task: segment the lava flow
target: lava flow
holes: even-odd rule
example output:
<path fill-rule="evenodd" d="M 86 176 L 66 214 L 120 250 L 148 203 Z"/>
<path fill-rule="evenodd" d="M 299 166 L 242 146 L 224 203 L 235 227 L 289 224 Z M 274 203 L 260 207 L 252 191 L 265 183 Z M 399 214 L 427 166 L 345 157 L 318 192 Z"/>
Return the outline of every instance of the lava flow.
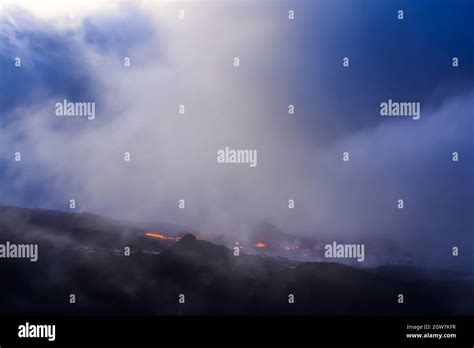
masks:
<path fill-rule="evenodd" d="M 179 237 L 169 237 L 161 234 L 153 233 L 146 233 L 145 235 L 149 237 L 157 238 L 163 240 L 179 240 Z"/>

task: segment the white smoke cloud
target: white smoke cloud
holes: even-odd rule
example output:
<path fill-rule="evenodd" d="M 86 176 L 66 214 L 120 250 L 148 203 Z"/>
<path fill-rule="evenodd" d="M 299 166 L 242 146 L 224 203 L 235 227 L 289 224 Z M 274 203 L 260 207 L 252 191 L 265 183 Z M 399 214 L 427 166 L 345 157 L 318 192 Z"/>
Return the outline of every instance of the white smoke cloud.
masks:
<path fill-rule="evenodd" d="M 277 14 L 261 6 L 247 12 L 246 7 L 227 6 L 186 5 L 185 20 L 177 20 L 179 5 L 146 3 L 141 6 L 153 20 L 155 35 L 130 50 L 131 68 L 123 67 L 123 57 L 81 43 L 86 59 L 85 63 L 103 85 L 102 94 L 97 96 L 96 120 L 92 121 L 55 118 L 53 105 L 59 100 L 45 100 L 39 105 L 26 106 L 18 110 L 18 121 L 4 126 L 4 146 L 10 149 L 22 149 L 24 160 L 35 172 L 18 170 L 14 185 L 23 186 L 33 175 L 54 184 L 52 196 L 65 201 L 65 209 L 70 198 L 77 198 L 79 209 L 131 219 L 169 221 L 216 233 L 239 233 L 247 231 L 258 221 L 269 221 L 290 233 L 331 233 L 354 236 L 407 233 L 395 227 L 399 221 L 394 206 L 400 195 L 422 203 L 429 195 L 416 191 L 417 183 L 404 180 L 413 166 L 417 180 L 430 172 L 415 163 L 432 164 L 432 158 L 423 157 L 435 148 L 445 152 L 442 156 L 449 162 L 451 149 L 465 134 L 462 128 L 472 114 L 466 114 L 464 110 L 473 110 L 473 94 L 447 102 L 437 110 L 425 110 L 419 123 L 381 120 L 378 127 L 349 136 L 325 147 L 314 146 L 313 139 L 300 137 L 298 117 L 286 114 L 289 101 L 279 99 L 282 87 L 269 84 L 267 77 L 278 73 L 275 62 L 278 52 L 284 52 L 286 41 Z M 217 149 L 227 147 L 258 150 L 258 166 L 252 169 L 247 166 L 219 165 L 216 160 Z M 350 151 L 352 161 L 343 164 L 341 154 Z M 296 199 L 296 210 L 287 209 L 288 199 Z M 131 163 L 123 162 L 123 152 L 131 152 Z M 186 210 L 178 209 L 178 199 L 186 199 Z M 180 103 L 187 107 L 184 115 L 177 114 Z M 233 59 L 240 57 L 241 67 L 233 68 Z M 378 118 L 378 104 L 368 111 Z M 461 122 L 453 122 L 452 114 L 459 115 Z M 444 129 L 440 144 L 439 129 Z M 418 228 L 417 219 L 410 222 Z"/>

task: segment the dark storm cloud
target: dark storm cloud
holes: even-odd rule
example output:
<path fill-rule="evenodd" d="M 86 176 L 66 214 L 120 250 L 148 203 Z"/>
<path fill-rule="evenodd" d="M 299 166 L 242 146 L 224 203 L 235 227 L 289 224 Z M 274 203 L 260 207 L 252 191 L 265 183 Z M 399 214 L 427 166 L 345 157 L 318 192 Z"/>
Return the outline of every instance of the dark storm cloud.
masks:
<path fill-rule="evenodd" d="M 0 85 L 2 92 L 0 96 L 0 113 L 2 121 L 10 117 L 9 112 L 19 106 L 25 107 L 52 98 L 75 100 L 97 100 L 101 94 L 101 81 L 95 78 L 89 63 L 84 44 L 93 47 L 101 54 L 107 54 L 112 51 L 120 55 L 130 54 L 132 48 L 150 37 L 151 31 L 149 19 L 142 13 L 131 11 L 117 15 L 99 14 L 87 17 L 79 26 L 60 30 L 22 9 L 11 7 L 0 12 L 0 69 L 1 74 Z M 15 57 L 21 58 L 21 68 L 14 67 Z"/>
<path fill-rule="evenodd" d="M 37 19 L 27 12 L 17 9 L 1 11 L 0 44 L 0 61 L 2 78 L 0 80 L 0 88 L 2 92 L 0 99 L 0 112 L 3 120 L 9 117 L 9 112 L 18 106 L 28 106 L 42 100 L 56 96 L 73 99 L 90 99 L 95 92 L 94 87 L 96 82 L 89 70 L 81 48 L 75 39 L 75 31 L 59 32 L 52 27 Z M 14 67 L 15 57 L 21 58 L 21 68 Z"/>
<path fill-rule="evenodd" d="M 103 85 L 101 80 L 96 78 L 87 55 L 89 47 L 93 47 L 96 51 L 105 56 L 111 49 L 119 53 L 129 50 L 150 36 L 150 23 L 144 15 L 133 11 L 118 16 L 99 14 L 87 18 L 77 26 L 59 28 L 27 11 L 17 7 L 7 7 L 0 12 L 0 107 L 0 124 L 6 126 L 5 130 L 12 141 L 3 143 L 4 161 L 0 161 L 0 179 L 4 185 L 2 192 L 3 199 L 11 204 L 39 206 L 46 202 L 52 207 L 64 209 L 64 200 L 54 196 L 52 191 L 54 183 L 39 175 L 30 175 L 39 172 L 41 166 L 32 162 L 25 150 L 30 145 L 24 128 L 21 132 L 12 132 L 9 126 L 20 122 L 31 123 L 40 118 L 49 123 L 58 131 L 69 132 L 73 135 L 84 130 L 75 124 L 54 123 L 53 113 L 55 103 L 63 99 L 71 101 L 93 101 L 97 103 L 99 113 L 102 106 L 100 102 L 103 96 Z M 23 152 L 23 166 L 10 166 L 15 151 Z M 15 67 L 15 57 L 21 58 L 21 67 Z M 44 114 L 44 108 L 49 115 Z"/>

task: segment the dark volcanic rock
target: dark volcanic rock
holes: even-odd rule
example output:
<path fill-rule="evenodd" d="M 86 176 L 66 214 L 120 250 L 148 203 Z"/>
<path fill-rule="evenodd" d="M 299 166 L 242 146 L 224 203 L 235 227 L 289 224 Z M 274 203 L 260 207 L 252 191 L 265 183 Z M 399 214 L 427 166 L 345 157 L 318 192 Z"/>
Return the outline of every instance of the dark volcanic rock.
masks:
<path fill-rule="evenodd" d="M 422 274 L 413 268 L 382 267 L 377 269 L 359 269 L 335 263 L 293 263 L 289 266 L 272 258 L 247 255 L 234 256 L 232 250 L 197 238 L 189 233 L 177 242 L 142 237 L 143 231 L 114 220 L 88 214 L 75 214 L 9 207 L 0 209 L 0 244 L 7 240 L 40 244 L 39 262 L 34 263 L 24 260 L 0 259 L 0 272 L 2 279 L 0 290 L 0 312 L 4 314 L 49 314 L 126 315 L 222 314 L 295 314 L 299 315 L 322 314 L 468 314 L 473 312 L 472 284 L 446 279 L 436 279 Z M 396 302 L 398 293 L 404 293 L 405 302 L 402 306 Z M 71 305 L 68 301 L 70 293 L 76 294 L 77 304 Z M 124 246 L 131 246 L 132 254 L 126 257 L 123 252 Z M 185 294 L 186 303 L 178 304 L 179 294 Z M 288 304 L 288 294 L 295 295 L 295 304 Z M 459 295 L 465 300 L 459 306 Z"/>

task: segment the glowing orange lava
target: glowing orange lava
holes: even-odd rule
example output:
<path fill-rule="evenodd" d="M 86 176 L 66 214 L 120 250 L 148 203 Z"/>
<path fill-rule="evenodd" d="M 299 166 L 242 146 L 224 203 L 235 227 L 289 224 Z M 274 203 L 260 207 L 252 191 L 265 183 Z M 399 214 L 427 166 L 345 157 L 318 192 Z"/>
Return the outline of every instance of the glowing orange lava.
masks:
<path fill-rule="evenodd" d="M 144 235 L 151 237 L 162 239 L 162 240 L 167 239 L 166 237 L 160 234 L 151 233 L 147 233 Z"/>
<path fill-rule="evenodd" d="M 163 240 L 175 240 L 177 241 L 181 238 L 177 237 L 168 237 L 164 235 L 156 233 L 146 233 L 145 235 L 149 237 L 157 238 Z"/>

